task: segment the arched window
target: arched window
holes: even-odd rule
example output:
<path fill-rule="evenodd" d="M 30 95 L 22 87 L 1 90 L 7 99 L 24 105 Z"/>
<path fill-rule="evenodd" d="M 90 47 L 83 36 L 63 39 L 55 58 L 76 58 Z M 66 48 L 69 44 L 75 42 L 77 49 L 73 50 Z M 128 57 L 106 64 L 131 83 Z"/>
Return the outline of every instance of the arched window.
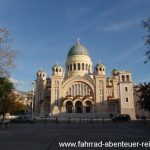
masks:
<path fill-rule="evenodd" d="M 61 68 L 60 67 L 59 72 L 61 72 Z"/>
<path fill-rule="evenodd" d="M 80 70 L 80 63 L 78 63 L 78 70 Z"/>
<path fill-rule="evenodd" d="M 74 97 L 74 85 L 72 85 L 72 94 Z"/>
<path fill-rule="evenodd" d="M 69 95 L 71 95 L 71 88 L 69 88 Z"/>
<path fill-rule="evenodd" d="M 82 63 L 82 70 L 84 70 L 84 63 Z"/>
<path fill-rule="evenodd" d="M 122 75 L 122 81 L 125 81 L 125 77 L 126 76 Z"/>
<path fill-rule="evenodd" d="M 101 66 L 99 70 L 102 71 L 102 70 Z"/>
<path fill-rule="evenodd" d="M 125 100 L 126 100 L 127 103 L 128 101 L 128 97 L 127 96 Z"/>
<path fill-rule="evenodd" d="M 80 95 L 80 84 L 78 84 L 78 95 Z"/>
<path fill-rule="evenodd" d="M 83 94 L 84 92 L 83 88 L 83 84 L 81 84 L 81 93 L 82 91 L 81 95 L 84 96 Z"/>
<path fill-rule="evenodd" d="M 56 72 L 58 72 L 58 68 L 56 68 Z"/>
<path fill-rule="evenodd" d="M 88 72 L 88 64 L 86 64 L 86 69 Z"/>
<path fill-rule="evenodd" d="M 75 97 L 77 94 L 77 84 L 75 84 Z"/>
<path fill-rule="evenodd" d="M 86 85 L 84 85 L 84 95 L 88 94 L 87 93 L 86 89 Z"/>
<path fill-rule="evenodd" d="M 76 64 L 74 62 L 74 70 L 76 70 Z"/>
<path fill-rule="evenodd" d="M 128 87 L 125 87 L 125 91 L 127 92 L 128 91 Z"/>
<path fill-rule="evenodd" d="M 131 80 L 129 79 L 129 75 L 126 76 L 127 81 Z"/>
<path fill-rule="evenodd" d="M 90 63 L 88 69 L 90 72 Z"/>
<path fill-rule="evenodd" d="M 70 71 L 72 71 L 72 64 L 70 64 Z"/>

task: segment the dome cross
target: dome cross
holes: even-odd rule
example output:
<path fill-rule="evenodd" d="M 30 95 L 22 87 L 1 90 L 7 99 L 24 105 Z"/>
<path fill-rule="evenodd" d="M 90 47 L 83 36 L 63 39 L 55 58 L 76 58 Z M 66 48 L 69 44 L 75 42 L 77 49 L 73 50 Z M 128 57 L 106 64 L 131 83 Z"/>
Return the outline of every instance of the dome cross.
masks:
<path fill-rule="evenodd" d="M 80 40 L 78 36 L 77 40 L 77 44 L 80 44 Z"/>

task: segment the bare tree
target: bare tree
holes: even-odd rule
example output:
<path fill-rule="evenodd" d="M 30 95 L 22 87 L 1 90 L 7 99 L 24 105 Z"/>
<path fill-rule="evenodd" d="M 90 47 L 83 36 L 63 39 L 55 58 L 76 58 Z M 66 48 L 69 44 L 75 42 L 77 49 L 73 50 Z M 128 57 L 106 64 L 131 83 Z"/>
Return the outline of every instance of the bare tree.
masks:
<path fill-rule="evenodd" d="M 11 44 L 13 40 L 11 39 L 10 39 L 9 35 L 10 37 L 10 33 L 7 29 L 3 28 L 0 28 L 0 77 L 8 77 L 10 74 L 11 70 L 15 67 L 14 60 L 15 57 L 17 53 L 17 50 L 13 50 L 11 47 Z"/>
<path fill-rule="evenodd" d="M 148 49 L 145 54 L 147 58 L 148 59 L 144 62 L 146 63 L 150 61 L 150 16 L 148 19 L 144 20 L 142 20 L 142 25 L 146 30 L 147 28 L 148 34 L 149 35 L 144 36 L 145 41 L 145 45 L 148 45 Z"/>

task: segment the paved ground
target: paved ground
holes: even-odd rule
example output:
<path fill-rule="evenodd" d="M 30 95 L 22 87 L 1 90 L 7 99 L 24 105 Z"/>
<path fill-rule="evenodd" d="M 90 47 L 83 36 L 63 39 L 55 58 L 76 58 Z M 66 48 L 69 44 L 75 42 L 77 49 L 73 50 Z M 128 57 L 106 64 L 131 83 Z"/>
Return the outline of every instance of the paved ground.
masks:
<path fill-rule="evenodd" d="M 0 131 L 0 150 L 47 150 L 72 149 L 70 150 L 77 149 L 75 150 L 82 149 L 99 149 L 97 148 L 60 148 L 59 146 L 59 142 L 74 142 L 81 141 L 97 142 L 104 141 L 102 142 L 108 141 L 112 141 L 116 142 L 118 141 L 122 141 L 129 142 L 127 141 L 148 142 L 150 139 L 150 124 L 140 123 L 142 122 L 134 123 L 136 122 L 128 123 L 118 123 L 116 124 L 111 122 L 107 122 L 103 125 L 102 122 L 92 123 L 93 124 L 88 123 L 84 123 L 80 124 L 81 123 L 77 122 L 73 124 L 61 123 L 57 124 L 53 123 L 41 124 L 15 124 L 11 127 L 5 128 L 1 128 Z M 135 148 L 138 149 L 145 149 L 143 148 Z M 105 148 L 98 148 L 101 149 L 107 149 Z M 113 149 L 117 149 L 115 148 L 110 148 Z M 125 148 L 128 149 L 132 149 L 130 148 Z"/>

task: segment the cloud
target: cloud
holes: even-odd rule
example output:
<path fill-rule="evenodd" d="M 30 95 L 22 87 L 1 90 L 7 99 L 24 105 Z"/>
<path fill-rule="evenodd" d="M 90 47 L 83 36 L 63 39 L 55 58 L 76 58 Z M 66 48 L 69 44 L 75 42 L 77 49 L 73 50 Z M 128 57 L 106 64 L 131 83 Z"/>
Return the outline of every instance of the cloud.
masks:
<path fill-rule="evenodd" d="M 96 28 L 101 31 L 107 32 L 112 31 L 116 31 L 131 27 L 137 24 L 139 24 L 140 20 L 139 22 L 139 19 L 135 19 L 137 20 L 131 20 L 120 22 L 116 22 L 113 24 L 109 23 L 110 25 L 109 26 L 105 25 L 107 26 L 101 25 Z"/>
<path fill-rule="evenodd" d="M 142 43 L 138 43 L 140 44 L 137 44 L 133 46 L 132 47 L 121 51 L 121 53 L 116 59 L 116 61 L 124 60 L 125 59 L 132 55 L 134 53 L 135 55 L 135 51 L 144 46 L 144 44 Z"/>
<path fill-rule="evenodd" d="M 143 62 L 144 65 L 144 57 L 140 57 L 140 58 L 134 60 L 126 64 L 125 66 L 131 66 L 138 63 Z"/>
<path fill-rule="evenodd" d="M 13 78 L 9 78 L 10 81 L 16 85 L 24 84 L 24 81 L 15 79 Z"/>

